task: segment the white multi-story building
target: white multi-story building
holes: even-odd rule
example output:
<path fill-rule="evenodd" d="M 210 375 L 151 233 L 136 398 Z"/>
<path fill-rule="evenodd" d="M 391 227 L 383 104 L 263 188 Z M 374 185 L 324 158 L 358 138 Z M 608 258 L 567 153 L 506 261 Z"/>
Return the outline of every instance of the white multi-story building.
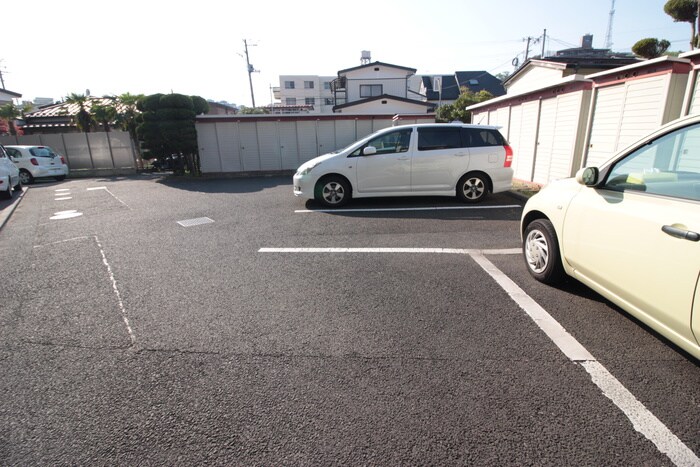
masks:
<path fill-rule="evenodd" d="M 280 75 L 280 87 L 273 88 L 274 97 L 279 102 L 270 107 L 273 113 L 320 113 L 325 114 L 347 112 L 372 113 L 389 113 L 393 112 L 424 113 L 428 110 L 425 103 L 425 96 L 419 94 L 420 78 L 415 75 L 416 69 L 378 62 L 374 62 L 338 71 L 338 76 L 298 75 Z"/>
<path fill-rule="evenodd" d="M 280 75 L 280 86 L 273 88 L 273 95 L 279 102 L 271 107 L 273 113 L 296 113 L 300 112 L 317 113 L 333 113 L 332 109 L 335 104 L 334 95 L 331 89 L 331 82 L 337 77 L 333 76 L 303 75 Z"/>

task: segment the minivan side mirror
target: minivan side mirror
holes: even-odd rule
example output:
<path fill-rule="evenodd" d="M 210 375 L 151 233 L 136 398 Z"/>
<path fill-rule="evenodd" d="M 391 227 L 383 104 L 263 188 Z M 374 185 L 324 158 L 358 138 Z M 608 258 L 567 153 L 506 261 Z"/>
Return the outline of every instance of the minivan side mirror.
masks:
<path fill-rule="evenodd" d="M 599 169 L 596 167 L 587 167 L 579 170 L 576 174 L 576 178 L 577 182 L 583 185 L 588 186 L 594 186 L 598 183 L 599 173 Z"/>
<path fill-rule="evenodd" d="M 368 146 L 363 149 L 362 153 L 367 156 L 369 155 L 373 155 L 377 153 L 377 151 L 376 147 L 372 146 Z"/>

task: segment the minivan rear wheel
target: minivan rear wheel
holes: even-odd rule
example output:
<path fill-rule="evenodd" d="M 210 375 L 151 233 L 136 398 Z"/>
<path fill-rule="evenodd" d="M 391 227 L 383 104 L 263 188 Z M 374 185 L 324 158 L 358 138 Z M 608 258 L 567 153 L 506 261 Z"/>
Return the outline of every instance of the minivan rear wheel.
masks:
<path fill-rule="evenodd" d="M 468 203 L 476 203 L 482 201 L 486 196 L 489 190 L 489 186 L 487 178 L 483 175 L 479 173 L 468 173 L 459 180 L 457 187 L 457 197 L 462 201 Z"/>

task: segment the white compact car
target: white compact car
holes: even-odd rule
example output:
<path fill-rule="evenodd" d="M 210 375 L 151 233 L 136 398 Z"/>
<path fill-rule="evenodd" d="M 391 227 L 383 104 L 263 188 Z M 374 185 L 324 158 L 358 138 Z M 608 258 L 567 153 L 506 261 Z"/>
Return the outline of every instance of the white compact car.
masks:
<path fill-rule="evenodd" d="M 2 145 L 0 145 L 0 197 L 7 199 L 12 199 L 14 191 L 20 191 L 22 187 L 21 179 L 19 173 L 19 171 L 13 162 L 11 157 L 7 153 Z"/>
<path fill-rule="evenodd" d="M 599 168 L 591 167 L 580 170 L 575 178 L 553 182 L 527 201 L 522 215 L 521 228 L 525 261 L 531 275 L 544 283 L 561 282 L 567 275 L 577 279 L 660 333 L 696 358 L 700 359 L 700 116 L 692 116 L 672 122 L 619 153 Z"/>
<path fill-rule="evenodd" d="M 20 176 L 23 184 L 32 184 L 35 178 L 53 178 L 60 181 L 66 178 L 69 173 L 69 169 L 64 157 L 57 154 L 48 146 L 14 145 L 5 146 L 8 153 L 14 160 L 20 172 Z"/>
<path fill-rule="evenodd" d="M 387 128 L 370 135 L 341 150 L 312 159 L 301 165 L 293 177 L 294 193 L 298 197 L 315 199 L 327 207 L 340 207 L 353 198 L 397 196 L 456 196 L 463 201 L 471 203 L 482 201 L 489 192 L 495 193 L 509 190 L 512 185 L 513 171 L 511 167 L 513 152 L 497 127 L 461 124 L 418 124 Z"/>

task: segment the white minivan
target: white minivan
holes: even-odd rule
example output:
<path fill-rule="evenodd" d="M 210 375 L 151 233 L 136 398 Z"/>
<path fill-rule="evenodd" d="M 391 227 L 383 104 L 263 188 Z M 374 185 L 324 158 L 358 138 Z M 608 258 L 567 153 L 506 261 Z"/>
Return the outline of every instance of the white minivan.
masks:
<path fill-rule="evenodd" d="M 340 207 L 353 198 L 397 196 L 456 196 L 464 202 L 473 203 L 481 201 L 489 193 L 508 191 L 512 185 L 513 171 L 511 167 L 513 155 L 512 149 L 495 126 L 451 124 L 422 124 L 398 126 L 381 130 L 362 139 L 341 150 L 311 159 L 300 166 L 293 178 L 294 194 L 301 198 L 315 199 L 327 207 Z"/>

